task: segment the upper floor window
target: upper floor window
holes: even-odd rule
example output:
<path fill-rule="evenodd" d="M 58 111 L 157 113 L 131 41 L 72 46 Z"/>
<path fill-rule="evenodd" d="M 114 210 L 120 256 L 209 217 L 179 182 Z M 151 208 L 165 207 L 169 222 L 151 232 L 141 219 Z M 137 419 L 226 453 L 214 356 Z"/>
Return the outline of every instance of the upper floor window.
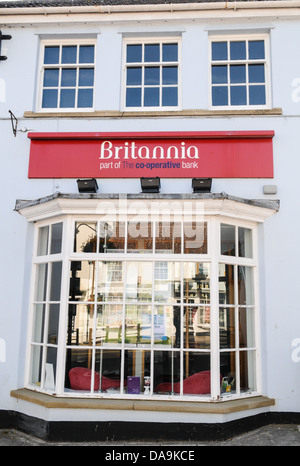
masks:
<path fill-rule="evenodd" d="M 176 109 L 179 107 L 180 75 L 179 67 L 180 59 L 180 45 L 178 40 L 168 40 L 132 41 L 125 41 L 125 49 L 124 54 L 125 58 L 124 75 L 124 107 L 129 110 L 136 109 Z"/>
<path fill-rule="evenodd" d="M 95 45 L 92 41 L 52 42 L 48 41 L 43 43 L 42 51 L 41 78 L 39 102 L 39 106 L 41 110 L 57 109 L 61 111 L 71 109 L 92 109 L 94 98 L 94 81 L 95 59 Z"/>
<path fill-rule="evenodd" d="M 268 74 L 268 43 L 267 36 L 256 36 L 242 37 L 234 37 L 227 38 L 223 36 L 213 37 L 210 41 L 210 59 L 211 107 L 234 108 L 239 108 L 243 107 L 252 108 L 262 108 L 269 107 L 270 103 L 269 93 L 270 81 Z"/>

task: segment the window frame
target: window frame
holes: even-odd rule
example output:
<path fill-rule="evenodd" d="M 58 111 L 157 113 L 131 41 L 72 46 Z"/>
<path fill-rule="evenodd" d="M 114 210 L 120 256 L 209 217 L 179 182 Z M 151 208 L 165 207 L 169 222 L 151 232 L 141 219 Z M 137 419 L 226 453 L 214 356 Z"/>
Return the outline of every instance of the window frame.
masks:
<path fill-rule="evenodd" d="M 211 393 L 209 397 L 200 395 L 194 396 L 188 394 L 174 397 L 171 399 L 201 401 L 211 401 L 223 399 L 232 399 L 252 396 L 260 393 L 260 356 L 258 283 L 257 278 L 257 222 L 238 218 L 234 220 L 227 217 L 209 215 L 203 219 L 207 224 L 207 230 L 208 248 L 207 253 L 200 256 L 193 254 L 167 255 L 153 252 L 149 254 L 131 253 L 113 253 L 105 254 L 105 259 L 128 261 L 155 261 L 156 263 L 169 261 L 176 262 L 200 262 L 209 263 L 211 267 L 210 278 L 211 282 L 211 299 L 209 305 L 210 309 L 211 341 L 209 350 L 198 349 L 199 353 L 208 352 L 211 356 Z M 254 276 L 253 291 L 255 295 L 254 307 L 256 344 L 254 350 L 256 365 L 255 373 L 257 386 L 254 392 L 241 393 L 239 389 L 237 393 L 220 394 L 220 381 L 218 377 L 220 370 L 220 355 L 222 351 L 219 347 L 219 303 L 217 298 L 218 294 L 218 263 L 232 264 L 236 267 L 240 266 L 253 266 Z M 105 395 L 94 393 L 82 393 L 74 391 L 67 393 L 64 388 L 65 361 L 67 344 L 66 345 L 69 293 L 69 281 L 70 263 L 75 260 L 91 260 L 100 261 L 102 255 L 98 252 L 94 253 L 74 252 L 73 247 L 75 228 L 75 222 L 90 222 L 100 220 L 101 215 L 92 214 L 87 216 L 66 214 L 66 216 L 36 222 L 34 249 L 32 287 L 31 292 L 32 296 L 31 303 L 32 309 L 29 322 L 28 349 L 32 345 L 30 329 L 33 329 L 33 324 L 35 271 L 38 265 L 46 260 L 53 261 L 62 260 L 62 279 L 61 300 L 60 304 L 61 314 L 59 325 L 59 335 L 57 347 L 57 353 L 61 355 L 57 360 L 57 380 L 55 393 L 66 397 L 71 396 L 82 397 L 91 396 L 96 397 Z M 221 254 L 220 230 L 222 222 L 237 227 L 251 228 L 252 232 L 253 258 L 234 256 L 226 256 Z M 58 254 L 37 256 L 38 236 L 38 229 L 43 226 L 57 223 L 63 221 L 63 229 L 62 252 Z M 29 382 L 30 372 L 29 366 L 31 357 L 27 355 L 26 386 L 32 389 L 33 385 Z M 131 395 L 125 393 L 118 395 L 106 394 L 105 397 L 130 398 Z M 149 399 L 155 399 L 160 400 L 171 398 L 167 395 L 159 395 L 153 394 Z M 33 387 L 45 393 L 50 393 L 44 387 Z M 236 361 L 241 351 L 234 347 Z M 183 345 L 180 350 L 184 354 L 186 350 Z M 153 342 L 152 351 L 158 350 Z M 155 303 L 152 299 L 150 304 L 154 309 Z M 144 397 L 143 393 L 137 397 Z M 107 216 L 103 216 L 107 221 Z"/>
<path fill-rule="evenodd" d="M 96 77 L 96 46 L 97 42 L 95 38 L 84 38 L 80 39 L 76 38 L 72 39 L 49 39 L 41 40 L 40 45 L 39 70 L 37 96 L 37 110 L 42 113 L 57 112 L 63 113 L 72 112 L 93 112 L 95 108 Z M 85 86 L 92 89 L 93 103 L 92 107 L 78 107 L 76 103 L 79 86 L 78 85 L 78 77 L 79 73 L 77 73 L 76 86 L 74 87 L 75 91 L 75 107 L 59 107 L 59 96 L 56 107 L 42 107 L 43 95 L 44 85 L 43 87 L 44 69 L 48 67 L 51 68 L 58 68 L 60 77 L 62 68 L 75 68 L 78 70 L 81 68 L 92 68 L 94 71 L 94 79 L 93 86 Z M 63 46 L 71 46 L 73 45 L 78 47 L 82 45 L 94 45 L 94 63 L 84 63 L 80 64 L 79 62 L 67 64 L 63 64 L 60 62 L 57 64 L 49 64 L 51 65 L 44 64 L 44 60 L 45 48 L 48 46 L 57 46 L 60 48 L 60 52 L 59 56 L 61 57 L 61 50 Z M 54 87 L 58 89 L 58 95 L 63 88 L 60 84 Z"/>
<path fill-rule="evenodd" d="M 122 64 L 122 73 L 121 96 L 121 109 L 125 112 L 151 112 L 155 111 L 159 112 L 170 111 L 177 111 L 182 109 L 182 90 L 181 67 L 182 62 L 181 47 L 182 38 L 179 36 L 158 37 L 154 36 L 155 37 L 140 38 L 136 37 L 126 38 L 123 39 Z M 177 76 L 178 80 L 177 85 L 178 99 L 177 106 L 165 106 L 161 105 L 157 106 L 143 106 L 143 98 L 145 86 L 142 77 L 141 91 L 142 89 L 141 102 L 141 106 L 126 107 L 126 103 L 127 83 L 126 85 L 127 71 L 127 65 L 126 58 L 127 54 L 126 50 L 128 45 L 142 45 L 143 49 L 145 44 L 160 44 L 161 47 L 164 44 L 171 44 L 176 42 L 178 49 L 178 53 L 177 62 L 166 62 L 168 67 L 168 63 L 172 63 L 176 64 L 178 72 Z M 164 62 L 162 60 L 159 62 L 135 62 L 137 67 L 139 63 L 143 70 L 147 66 L 155 66 L 163 67 Z M 163 86 L 160 82 L 159 86 L 160 92 Z"/>
<path fill-rule="evenodd" d="M 217 34 L 213 33 L 208 35 L 208 59 L 209 63 L 208 70 L 208 84 L 209 94 L 208 105 L 210 110 L 249 110 L 270 109 L 272 104 L 271 87 L 270 56 L 270 35 L 267 33 L 232 34 Z M 212 98 L 212 91 L 213 87 L 212 78 L 212 68 L 214 64 L 219 65 L 225 65 L 229 68 L 232 63 L 236 65 L 241 64 L 260 64 L 264 62 L 265 80 L 265 104 L 252 105 L 248 104 L 242 105 L 230 105 L 230 82 L 229 79 L 225 87 L 228 89 L 228 105 L 213 105 Z M 250 60 L 247 58 L 244 60 L 231 60 L 228 57 L 227 60 L 220 60 L 212 61 L 212 42 L 226 42 L 229 44 L 230 42 L 245 41 L 247 42 L 254 40 L 263 40 L 265 47 L 265 59 L 256 59 Z M 248 73 L 246 73 L 246 80 L 245 87 L 246 85 L 247 103 L 249 100 L 249 90 Z"/>

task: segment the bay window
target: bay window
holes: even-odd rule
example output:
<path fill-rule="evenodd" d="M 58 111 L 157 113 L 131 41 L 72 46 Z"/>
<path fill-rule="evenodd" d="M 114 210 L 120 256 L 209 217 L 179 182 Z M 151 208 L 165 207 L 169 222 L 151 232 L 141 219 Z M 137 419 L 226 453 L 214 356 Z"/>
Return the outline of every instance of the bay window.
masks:
<path fill-rule="evenodd" d="M 156 218 L 119 217 L 111 218 L 98 212 L 97 215 L 74 216 L 69 213 L 48 222 L 36 222 L 36 239 L 33 269 L 33 288 L 31 309 L 27 385 L 36 389 L 66 396 L 121 397 L 143 397 L 158 399 L 186 399 L 206 401 L 257 394 L 260 390 L 259 359 L 259 319 L 258 314 L 256 221 L 212 214 L 191 220 L 176 217 L 168 223 Z"/>

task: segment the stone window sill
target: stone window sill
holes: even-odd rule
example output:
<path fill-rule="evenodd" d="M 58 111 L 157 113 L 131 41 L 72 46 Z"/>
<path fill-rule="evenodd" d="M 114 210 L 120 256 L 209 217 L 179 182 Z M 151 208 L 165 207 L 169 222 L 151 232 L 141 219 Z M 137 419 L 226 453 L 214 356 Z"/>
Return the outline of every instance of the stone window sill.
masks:
<path fill-rule="evenodd" d="M 259 109 L 255 110 L 251 109 L 237 110 L 191 110 L 169 111 L 145 111 L 137 112 L 103 111 L 81 112 L 76 111 L 72 112 L 36 112 L 28 111 L 24 112 L 24 118 L 87 118 L 89 119 L 94 118 L 143 118 L 156 117 L 154 118 L 163 117 L 193 117 L 240 116 L 275 116 L 282 115 L 282 108 L 273 108 L 271 109 Z"/>
<path fill-rule="evenodd" d="M 213 402 L 168 401 L 146 400 L 101 399 L 58 397 L 41 393 L 27 389 L 19 389 L 11 392 L 11 397 L 51 409 L 89 409 L 145 411 L 188 413 L 228 414 L 247 410 L 251 410 L 268 407 L 275 405 L 275 400 L 264 396 L 257 396 L 235 400 L 231 400 L 213 403 Z"/>

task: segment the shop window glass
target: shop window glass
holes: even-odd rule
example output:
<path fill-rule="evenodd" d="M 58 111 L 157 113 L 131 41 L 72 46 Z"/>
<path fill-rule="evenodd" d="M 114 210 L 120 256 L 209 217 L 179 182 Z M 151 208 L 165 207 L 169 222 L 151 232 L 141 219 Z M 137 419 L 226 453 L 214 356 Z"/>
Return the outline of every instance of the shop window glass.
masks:
<path fill-rule="evenodd" d="M 62 393 L 125 397 L 131 396 L 203 398 L 211 397 L 211 378 L 220 382 L 218 396 L 224 397 L 257 390 L 256 375 L 256 322 L 255 291 L 254 230 L 246 223 L 214 223 L 214 247 L 210 248 L 209 228 L 207 222 L 181 222 L 143 221 L 110 221 L 96 216 L 87 221 L 77 220 L 73 223 L 70 258 L 69 247 L 63 252 L 63 221 L 38 227 L 34 274 L 35 282 L 31 344 L 31 369 L 28 382 L 36 388 Z M 65 374 L 57 378 L 57 369 L 62 363 L 57 364 L 59 341 L 64 350 Z M 68 289 L 62 272 L 69 269 Z M 67 332 L 60 336 L 61 319 Z M 59 392 L 57 382 L 64 380 Z M 63 298 L 68 292 L 68 303 Z M 213 248 L 213 257 L 208 253 Z M 216 243 L 219 237 L 219 250 Z M 218 356 L 219 364 L 215 365 Z"/>

